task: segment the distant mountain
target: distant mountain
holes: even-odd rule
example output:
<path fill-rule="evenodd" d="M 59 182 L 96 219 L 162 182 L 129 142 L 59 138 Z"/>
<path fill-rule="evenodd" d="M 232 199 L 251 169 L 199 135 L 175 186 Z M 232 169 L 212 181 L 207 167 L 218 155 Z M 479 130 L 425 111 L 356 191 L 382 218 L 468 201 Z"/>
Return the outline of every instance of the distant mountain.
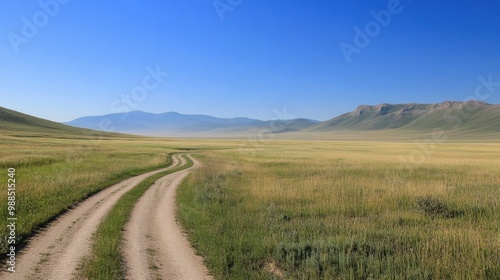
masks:
<path fill-rule="evenodd" d="M 391 129 L 408 130 L 431 130 L 435 129 L 477 132 L 500 132 L 500 105 L 494 105 L 478 101 L 456 102 L 448 101 L 437 104 L 382 104 L 375 106 L 361 105 L 355 110 L 319 124 L 308 129 L 308 131 L 354 131 L 359 130 L 363 131 Z"/>
<path fill-rule="evenodd" d="M 84 128 L 117 132 L 141 134 L 146 135 L 160 135 L 164 136 L 175 135 L 187 135 L 230 134 L 243 134 L 260 130 L 264 130 L 270 133 L 281 133 L 293 131 L 298 131 L 316 125 L 319 121 L 304 119 L 269 121 L 265 121 L 240 117 L 241 118 L 221 118 L 205 115 L 188 115 L 172 112 L 157 114 L 138 111 L 134 111 L 124 114 L 112 114 L 100 116 L 92 116 L 79 118 L 66 123 L 69 125 Z"/>

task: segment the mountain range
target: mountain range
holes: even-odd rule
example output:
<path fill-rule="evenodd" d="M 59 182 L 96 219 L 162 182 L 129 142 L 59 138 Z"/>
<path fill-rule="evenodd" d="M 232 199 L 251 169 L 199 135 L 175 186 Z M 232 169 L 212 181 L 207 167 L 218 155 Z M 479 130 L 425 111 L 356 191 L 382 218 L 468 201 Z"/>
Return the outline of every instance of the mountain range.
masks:
<path fill-rule="evenodd" d="M 402 139 L 407 136 L 428 134 L 438 130 L 459 138 L 484 138 L 497 139 L 500 135 L 500 106 L 478 101 L 469 101 L 463 102 L 448 101 L 435 104 L 380 104 L 375 106 L 361 105 L 352 111 L 323 122 L 307 119 L 277 120 L 265 121 L 247 118 L 220 118 L 204 115 L 187 115 L 173 112 L 157 114 L 135 111 L 127 113 L 84 117 L 62 124 L 42 119 L 0 107 L 0 129 L 18 134 L 24 132 L 37 132 L 56 136 L 63 133 L 77 135 L 95 134 L 99 130 L 100 135 L 112 132 L 153 136 L 182 137 L 245 137 L 263 134 L 274 134 L 284 138 L 301 138 L 340 139 L 344 135 L 355 135 L 356 139 L 367 137 L 380 138 L 380 136 Z"/>
<path fill-rule="evenodd" d="M 307 119 L 300 119 L 267 121 L 245 118 L 220 118 L 204 115 L 186 115 L 173 112 L 158 114 L 135 111 L 124 114 L 114 114 L 79 118 L 65 124 L 73 126 L 97 130 L 103 130 L 104 126 L 108 131 L 157 136 L 200 136 L 213 135 L 218 136 L 241 135 L 259 132 L 268 133 L 308 133 L 323 132 L 400 130 L 411 131 L 430 131 L 437 129 L 459 133 L 483 132 L 487 133 L 500 132 L 500 106 L 472 100 L 464 102 L 448 101 L 435 104 L 381 104 L 374 106 L 362 105 L 352 111 L 323 122 Z"/>
<path fill-rule="evenodd" d="M 99 116 L 82 117 L 66 123 L 68 125 L 84 128 L 98 130 L 156 136 L 177 136 L 212 135 L 216 134 L 223 135 L 238 135 L 258 131 L 265 131 L 271 133 L 282 133 L 302 130 L 320 123 L 319 121 L 304 119 L 283 120 L 265 121 L 241 117 L 237 118 L 221 118 L 205 115 L 189 115 L 172 112 L 157 114 L 138 111 L 132 111 L 132 112 Z"/>

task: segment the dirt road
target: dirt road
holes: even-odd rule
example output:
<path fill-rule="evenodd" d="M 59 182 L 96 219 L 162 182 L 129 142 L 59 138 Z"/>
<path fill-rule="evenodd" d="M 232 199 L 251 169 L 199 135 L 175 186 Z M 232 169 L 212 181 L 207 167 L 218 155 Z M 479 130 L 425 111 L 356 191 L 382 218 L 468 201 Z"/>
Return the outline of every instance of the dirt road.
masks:
<path fill-rule="evenodd" d="M 108 188 L 87 199 L 69 211 L 58 218 L 39 233 L 29 240 L 27 245 L 20 253 L 16 263 L 16 273 L 0 272 L 0 279 L 37 279 L 66 280 L 71 279 L 83 257 L 90 253 L 92 234 L 96 231 L 98 226 L 107 213 L 123 194 L 134 187 L 148 176 L 174 167 L 179 165 L 179 158 L 173 157 L 173 163 L 170 167 L 136 176 Z"/>
<path fill-rule="evenodd" d="M 132 216 L 125 229 L 123 245 L 127 270 L 127 279 L 187 279 L 191 280 L 202 279 L 211 279 L 201 257 L 196 255 L 176 221 L 175 193 L 177 188 L 183 179 L 187 176 L 189 169 L 187 169 L 161 178 L 143 195 L 133 209 Z M 200 164 L 193 159 L 194 168 Z"/>

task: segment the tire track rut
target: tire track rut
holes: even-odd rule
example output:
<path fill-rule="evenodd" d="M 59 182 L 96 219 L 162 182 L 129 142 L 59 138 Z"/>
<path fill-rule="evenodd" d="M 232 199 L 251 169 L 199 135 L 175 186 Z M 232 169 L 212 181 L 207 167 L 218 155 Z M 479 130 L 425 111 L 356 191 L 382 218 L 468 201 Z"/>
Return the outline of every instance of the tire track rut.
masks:
<path fill-rule="evenodd" d="M 27 245 L 19 254 L 16 263 L 16 273 L 11 273 L 4 271 L 0 272 L 0 279 L 36 279 L 67 280 L 73 278 L 81 259 L 90 253 L 92 236 L 105 216 L 122 195 L 134 187 L 146 178 L 152 175 L 178 166 L 180 161 L 177 156 L 173 156 L 172 163 L 169 167 L 164 168 L 133 177 L 105 189 L 83 201 L 48 225 L 38 233 L 28 240 Z"/>
<path fill-rule="evenodd" d="M 196 168 L 200 163 L 190 157 L 194 164 L 193 167 L 168 175 L 157 180 L 153 186 L 149 188 L 134 207 L 131 218 L 125 227 L 123 247 L 127 272 L 127 279 L 187 279 L 191 280 L 202 279 L 214 279 L 208 273 L 207 269 L 203 263 L 203 258 L 196 254 L 176 220 L 176 211 L 175 196 L 177 188 L 192 168 Z M 183 164 L 186 159 L 182 159 Z"/>

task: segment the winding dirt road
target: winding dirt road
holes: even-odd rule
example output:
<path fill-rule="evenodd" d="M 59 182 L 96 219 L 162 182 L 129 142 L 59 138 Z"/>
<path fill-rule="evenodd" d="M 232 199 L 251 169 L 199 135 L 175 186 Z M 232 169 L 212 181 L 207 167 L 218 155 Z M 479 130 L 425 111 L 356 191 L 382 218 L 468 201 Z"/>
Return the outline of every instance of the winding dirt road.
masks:
<path fill-rule="evenodd" d="M 39 233 L 29 240 L 27 246 L 20 252 L 16 262 L 16 273 L 10 273 L 4 271 L 0 272 L 0 279 L 36 279 L 67 280 L 72 278 L 82 258 L 90 253 L 92 235 L 108 212 L 124 193 L 131 189 L 147 177 L 162 171 L 177 167 L 180 161 L 178 157 L 173 157 L 173 164 L 169 167 L 139 175 L 107 188 L 84 201 L 58 218 Z M 182 171 L 171 175 L 179 181 L 188 173 Z"/>
<path fill-rule="evenodd" d="M 202 257 L 196 255 L 193 249 L 176 221 L 176 209 L 175 198 L 176 190 L 191 168 L 195 168 L 200 164 L 190 157 L 194 163 L 193 167 L 161 178 L 145 193 L 134 207 L 131 218 L 125 228 L 123 246 L 127 271 L 127 279 L 186 279 L 190 280 L 205 279 L 212 279 L 203 263 Z"/>

